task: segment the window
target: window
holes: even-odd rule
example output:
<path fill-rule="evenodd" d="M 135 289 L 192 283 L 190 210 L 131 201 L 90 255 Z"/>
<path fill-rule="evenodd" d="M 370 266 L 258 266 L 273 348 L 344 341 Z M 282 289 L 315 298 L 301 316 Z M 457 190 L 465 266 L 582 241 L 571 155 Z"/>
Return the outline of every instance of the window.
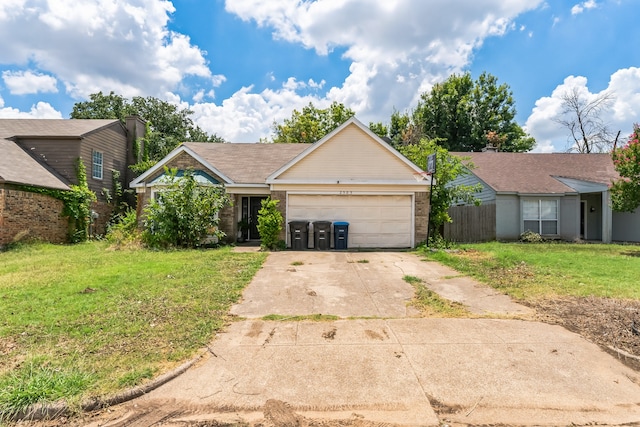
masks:
<path fill-rule="evenodd" d="M 524 224 L 523 231 L 532 231 L 544 235 L 558 235 L 558 200 L 523 200 L 523 222 Z"/>
<path fill-rule="evenodd" d="M 103 179 L 103 153 L 98 151 L 93 151 L 92 156 L 92 177 L 95 179 Z"/>

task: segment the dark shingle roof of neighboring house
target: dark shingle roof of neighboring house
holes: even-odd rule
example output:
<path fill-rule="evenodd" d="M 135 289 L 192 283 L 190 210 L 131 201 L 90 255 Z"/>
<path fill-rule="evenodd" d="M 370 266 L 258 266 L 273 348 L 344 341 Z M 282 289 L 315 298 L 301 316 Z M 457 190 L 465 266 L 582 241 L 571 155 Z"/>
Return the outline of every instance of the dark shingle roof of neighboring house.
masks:
<path fill-rule="evenodd" d="M 184 145 L 236 183 L 241 184 L 265 183 L 267 177 L 312 145 L 310 144 L 236 143 L 184 143 Z"/>
<path fill-rule="evenodd" d="M 469 157 L 475 168 L 471 169 L 475 175 L 496 191 L 530 194 L 548 194 L 572 192 L 575 190 L 555 178 L 567 178 L 610 186 L 613 180 L 619 178 L 609 154 L 544 153 L 472 152 L 474 153 L 450 153 L 462 157 Z"/>
<path fill-rule="evenodd" d="M 63 180 L 40 163 L 10 139 L 19 138 L 43 138 L 56 139 L 65 138 L 69 139 L 80 138 L 90 133 L 111 125 L 119 120 L 110 119 L 106 120 L 28 119 L 0 119 L 0 182 L 19 184 L 58 189 L 70 189 Z"/>
<path fill-rule="evenodd" d="M 114 119 L 0 119 L 0 138 L 23 137 L 21 138 L 32 137 L 71 138 L 79 138 L 87 134 L 107 126 L 109 126 L 118 121 Z"/>

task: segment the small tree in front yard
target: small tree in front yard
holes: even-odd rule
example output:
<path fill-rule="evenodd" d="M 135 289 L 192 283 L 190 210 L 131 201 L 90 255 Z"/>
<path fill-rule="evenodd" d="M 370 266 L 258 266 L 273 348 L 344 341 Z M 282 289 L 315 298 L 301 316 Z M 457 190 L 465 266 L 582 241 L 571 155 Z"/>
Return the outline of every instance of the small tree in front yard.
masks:
<path fill-rule="evenodd" d="M 399 147 L 399 151 L 412 162 L 426 170 L 428 156 L 434 153 L 436 154 L 436 165 L 435 182 L 431 199 L 431 225 L 433 233 L 430 233 L 430 239 L 436 241 L 441 240 L 440 229 L 446 222 L 453 222 L 448 212 L 450 205 L 461 201 L 478 205 L 480 201 L 474 195 L 482 189 L 481 184 L 473 185 L 454 185 L 450 184 L 458 177 L 468 173 L 465 168 L 473 166 L 467 160 L 466 164 L 460 157 L 451 156 L 446 149 L 438 145 L 438 140 L 431 140 L 423 138 L 418 143 Z"/>
<path fill-rule="evenodd" d="M 275 200 L 268 198 L 261 201 L 261 208 L 258 213 L 258 222 L 257 226 L 261 239 L 261 245 L 263 249 L 274 250 L 283 249 L 285 245 L 283 241 L 278 238 L 282 229 L 283 218 L 277 207 L 280 200 Z"/>
<path fill-rule="evenodd" d="M 222 208 L 230 202 L 223 186 L 201 185 L 196 181 L 192 171 L 186 170 L 183 177 L 176 177 L 177 170 L 164 169 L 167 179 L 166 188 L 156 194 L 157 199 L 152 201 L 145 209 L 144 229 L 142 237 L 144 242 L 151 247 L 177 247 L 192 248 L 202 245 L 205 238 L 212 236 L 220 239 L 226 235 L 218 228 L 219 220 L 218 215 Z"/>
<path fill-rule="evenodd" d="M 627 144 L 620 148 L 615 148 L 612 152 L 612 158 L 616 169 L 622 178 L 616 181 L 611 188 L 612 202 L 612 208 L 617 211 L 624 212 L 634 212 L 640 205 L 640 125 L 635 124 L 633 133 L 629 137 Z"/>

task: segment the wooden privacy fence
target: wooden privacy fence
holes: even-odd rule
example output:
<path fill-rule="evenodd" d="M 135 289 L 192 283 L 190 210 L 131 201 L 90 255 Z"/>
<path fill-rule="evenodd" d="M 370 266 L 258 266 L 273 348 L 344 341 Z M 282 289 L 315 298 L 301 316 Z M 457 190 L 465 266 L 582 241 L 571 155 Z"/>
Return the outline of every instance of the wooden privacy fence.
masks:
<path fill-rule="evenodd" d="M 496 236 L 496 204 L 487 204 L 478 206 L 452 206 L 448 212 L 453 221 L 452 223 L 446 223 L 444 227 L 444 237 L 448 240 L 458 242 L 478 242 L 495 240 Z"/>

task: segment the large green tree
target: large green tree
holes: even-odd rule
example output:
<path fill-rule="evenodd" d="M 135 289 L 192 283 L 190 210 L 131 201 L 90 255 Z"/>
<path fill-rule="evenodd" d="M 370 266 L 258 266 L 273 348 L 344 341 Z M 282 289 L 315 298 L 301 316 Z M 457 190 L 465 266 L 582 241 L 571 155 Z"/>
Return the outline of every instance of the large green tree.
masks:
<path fill-rule="evenodd" d="M 626 145 L 619 148 L 615 148 L 612 152 L 612 156 L 615 168 L 622 177 L 614 183 L 611 190 L 612 200 L 612 206 L 614 210 L 624 212 L 634 212 L 640 205 L 640 125 L 636 124 L 633 132 L 630 136 Z"/>
<path fill-rule="evenodd" d="M 148 123 L 147 130 L 144 140 L 145 152 L 143 158 L 144 163 L 138 168 L 143 170 L 159 160 L 181 143 L 190 141 L 197 142 L 225 142 L 222 138 L 214 134 L 210 136 L 192 121 L 191 116 L 193 111 L 186 109 L 181 109 L 175 105 L 154 97 L 134 97 L 130 100 L 112 92 L 107 95 L 100 92 L 89 95 L 90 100 L 76 103 L 70 115 L 72 119 L 118 119 L 124 122 L 127 115 L 138 115 Z"/>
<path fill-rule="evenodd" d="M 479 151 L 487 145 L 489 134 L 492 143 L 500 143 L 500 151 L 520 152 L 527 151 L 534 147 L 535 141 L 532 137 L 528 136 L 515 120 L 516 112 L 512 93 L 507 84 L 498 84 L 497 78 L 487 73 L 483 73 L 474 82 L 469 72 L 460 75 L 454 74 L 442 83 L 436 83 L 430 91 L 423 93 L 417 106 L 408 120 L 396 116 L 396 123 L 405 127 L 396 130 L 396 143 L 412 144 L 424 137 L 438 140 L 440 145 L 450 151 Z"/>
<path fill-rule="evenodd" d="M 311 103 L 301 109 L 302 111 L 294 110 L 291 117 L 280 124 L 276 122 L 273 123 L 273 134 L 272 141 L 275 143 L 313 143 L 320 139 L 355 115 L 354 111 L 346 107 L 342 103 L 333 102 L 327 109 L 320 109 L 316 107 Z"/>

